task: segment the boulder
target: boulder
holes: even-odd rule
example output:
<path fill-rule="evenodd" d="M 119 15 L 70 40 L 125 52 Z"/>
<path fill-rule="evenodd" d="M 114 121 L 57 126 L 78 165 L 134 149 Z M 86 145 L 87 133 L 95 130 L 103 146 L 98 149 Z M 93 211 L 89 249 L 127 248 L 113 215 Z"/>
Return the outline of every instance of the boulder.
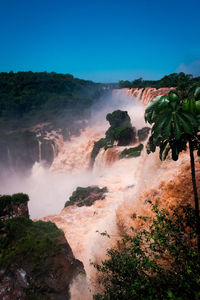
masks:
<path fill-rule="evenodd" d="M 65 207 L 72 205 L 76 205 L 80 207 L 83 206 L 91 206 L 95 201 L 99 200 L 103 200 L 105 197 L 105 193 L 109 192 L 108 191 L 106 187 L 102 188 L 102 189 L 97 186 L 89 186 L 85 188 L 81 187 L 77 187 L 75 191 L 73 192 L 71 197 L 68 199 L 70 200 L 65 203 Z"/>

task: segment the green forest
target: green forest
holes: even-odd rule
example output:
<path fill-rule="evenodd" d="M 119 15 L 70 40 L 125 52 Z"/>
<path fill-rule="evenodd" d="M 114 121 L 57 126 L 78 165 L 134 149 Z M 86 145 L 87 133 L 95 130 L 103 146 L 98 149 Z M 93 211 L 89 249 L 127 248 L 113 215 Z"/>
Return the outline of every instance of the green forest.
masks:
<path fill-rule="evenodd" d="M 30 72 L 20 72 L 16 73 L 12 72 L 6 73 L 0 73 L 0 126 L 7 127 L 9 122 L 9 126 L 16 128 L 16 124 L 20 127 L 23 125 L 40 122 L 53 121 L 57 118 L 65 115 L 67 117 L 72 115 L 83 118 L 86 113 L 88 108 L 99 95 L 101 88 L 101 84 L 96 83 L 75 78 L 69 74 L 62 74 L 42 72 L 37 73 L 29 71 Z"/>
<path fill-rule="evenodd" d="M 169 87 L 184 87 L 194 85 L 196 86 L 200 84 L 200 77 L 194 77 L 190 74 L 186 74 L 182 72 L 178 73 L 173 73 L 169 75 L 165 75 L 164 77 L 159 80 L 144 80 L 141 78 L 136 79 L 132 81 L 124 80 L 126 81 L 121 80 L 119 83 L 119 87 L 122 88 L 139 88 L 152 87 L 156 88 Z"/>

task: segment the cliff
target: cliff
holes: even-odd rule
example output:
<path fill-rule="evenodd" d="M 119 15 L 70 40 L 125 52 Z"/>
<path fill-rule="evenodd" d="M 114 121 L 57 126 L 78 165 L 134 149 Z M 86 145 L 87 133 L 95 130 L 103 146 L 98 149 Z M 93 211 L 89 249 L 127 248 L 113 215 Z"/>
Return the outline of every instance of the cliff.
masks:
<path fill-rule="evenodd" d="M 70 294 L 69 287 L 73 280 L 80 272 L 84 272 L 83 264 L 75 258 L 69 245 L 62 231 L 57 228 L 56 225 L 50 222 L 44 222 L 40 221 L 34 222 L 27 217 L 28 210 L 27 206 L 28 196 L 23 194 L 17 194 L 12 196 L 1 196 L 0 199 L 1 210 L 0 233 L 0 298 L 5 300 L 22 299 L 20 300 L 37 299 L 51 300 L 58 299 L 70 299 Z M 19 206 L 17 211 L 17 204 Z"/>

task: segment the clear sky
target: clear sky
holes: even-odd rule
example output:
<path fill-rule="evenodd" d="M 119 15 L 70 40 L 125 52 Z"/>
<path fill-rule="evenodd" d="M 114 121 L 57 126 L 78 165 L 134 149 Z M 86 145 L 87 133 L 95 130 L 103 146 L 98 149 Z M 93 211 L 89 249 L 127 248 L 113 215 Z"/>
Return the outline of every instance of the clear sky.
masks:
<path fill-rule="evenodd" d="M 123 79 L 133 80 L 139 77 L 146 79 L 158 79 L 167 74 L 182 71 L 196 75 L 200 75 L 200 0 L 86 0 L 0 0 L 0 72 L 19 71 L 41 71 L 65 73 L 70 73 L 77 77 L 102 82 L 111 82 Z"/>

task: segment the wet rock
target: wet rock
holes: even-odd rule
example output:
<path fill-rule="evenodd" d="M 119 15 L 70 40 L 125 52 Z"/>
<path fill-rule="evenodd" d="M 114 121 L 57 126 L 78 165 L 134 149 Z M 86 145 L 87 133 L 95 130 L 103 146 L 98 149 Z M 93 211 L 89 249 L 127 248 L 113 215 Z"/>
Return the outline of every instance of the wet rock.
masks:
<path fill-rule="evenodd" d="M 96 201 L 105 199 L 105 193 L 109 191 L 107 189 L 106 187 L 102 188 L 102 189 L 97 186 L 89 186 L 85 188 L 81 187 L 77 187 L 75 191 L 74 191 L 72 195 L 69 199 L 70 200 L 65 203 L 65 207 L 72 205 L 76 205 L 80 207 L 83 206 L 90 206 Z"/>
<path fill-rule="evenodd" d="M 149 127 L 143 127 L 143 128 L 137 131 L 138 138 L 140 142 L 145 141 L 148 137 L 148 136 L 150 129 Z"/>

